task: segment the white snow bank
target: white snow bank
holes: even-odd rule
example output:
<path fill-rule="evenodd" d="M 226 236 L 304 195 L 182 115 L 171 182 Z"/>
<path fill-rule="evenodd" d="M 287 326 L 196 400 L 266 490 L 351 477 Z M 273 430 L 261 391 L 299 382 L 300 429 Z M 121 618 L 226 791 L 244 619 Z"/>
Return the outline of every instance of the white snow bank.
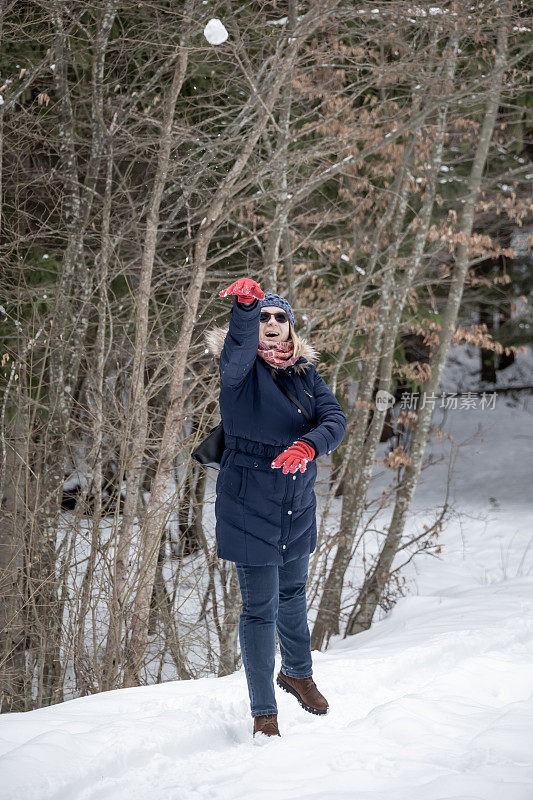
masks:
<path fill-rule="evenodd" d="M 330 701 L 331 711 L 324 719 L 306 714 L 289 695 L 278 693 L 281 740 L 264 740 L 261 748 L 252 736 L 244 671 L 231 676 L 115 691 L 24 714 L 0 717 L 0 799 L 102 800 L 234 800 L 275 795 L 280 800 L 363 798 L 391 800 L 461 798 L 528 800 L 533 796 L 533 669 L 533 580 L 531 558 L 523 558 L 530 537 L 530 511 L 494 512 L 490 525 L 477 521 L 461 531 L 459 526 L 447 531 L 444 560 L 425 559 L 418 580 L 419 595 L 402 598 L 385 619 L 363 634 L 335 642 L 325 654 L 314 653 L 314 679 Z"/>

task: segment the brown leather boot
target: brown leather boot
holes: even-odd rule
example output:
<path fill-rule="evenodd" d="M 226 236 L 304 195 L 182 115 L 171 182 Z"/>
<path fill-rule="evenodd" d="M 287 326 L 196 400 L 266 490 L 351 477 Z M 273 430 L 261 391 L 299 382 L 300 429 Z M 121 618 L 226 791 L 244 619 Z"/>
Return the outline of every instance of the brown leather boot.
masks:
<path fill-rule="evenodd" d="M 296 697 L 301 706 L 308 712 L 319 715 L 324 715 L 328 713 L 329 709 L 328 703 L 324 696 L 320 693 L 311 677 L 305 678 L 293 678 L 285 675 L 280 671 L 277 677 L 277 683 L 280 688 Z"/>
<path fill-rule="evenodd" d="M 278 727 L 276 713 L 271 715 L 262 715 L 254 717 L 254 722 L 253 735 L 260 732 L 268 736 L 281 736 Z"/>

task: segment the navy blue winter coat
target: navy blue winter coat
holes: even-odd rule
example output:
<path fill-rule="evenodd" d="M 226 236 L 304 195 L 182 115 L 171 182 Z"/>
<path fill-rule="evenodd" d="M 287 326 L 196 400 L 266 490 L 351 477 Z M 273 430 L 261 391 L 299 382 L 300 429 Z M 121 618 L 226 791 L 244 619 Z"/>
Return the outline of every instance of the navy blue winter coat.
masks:
<path fill-rule="evenodd" d="M 308 462 L 306 472 L 284 475 L 281 468 L 271 468 L 272 460 L 298 439 L 308 442 L 316 451 L 315 459 L 336 449 L 345 435 L 346 417 L 339 403 L 315 368 L 316 352 L 303 339 L 305 356 L 301 356 L 293 367 L 277 369 L 277 377 L 309 412 L 313 421 L 309 423 L 294 403 L 287 398 L 274 381 L 270 366 L 258 356 L 260 307 L 257 300 L 248 306 L 239 304 L 235 297 L 228 332 L 223 328 L 214 328 L 205 335 L 209 350 L 219 356 L 220 388 L 219 400 L 226 444 L 216 485 L 217 498 L 215 503 L 217 552 L 220 558 L 248 565 L 280 565 L 313 552 L 316 546 L 316 499 L 314 488 L 317 471 L 316 460 Z"/>

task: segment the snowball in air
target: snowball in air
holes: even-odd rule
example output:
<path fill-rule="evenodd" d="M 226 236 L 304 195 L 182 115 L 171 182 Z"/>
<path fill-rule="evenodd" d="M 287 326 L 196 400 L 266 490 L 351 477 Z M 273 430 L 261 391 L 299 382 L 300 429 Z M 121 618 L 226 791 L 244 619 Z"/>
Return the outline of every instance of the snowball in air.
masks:
<path fill-rule="evenodd" d="M 207 24 L 204 29 L 204 35 L 208 42 L 213 45 L 219 45 L 226 41 L 228 37 L 228 33 L 222 22 L 216 18 L 212 18 Z"/>

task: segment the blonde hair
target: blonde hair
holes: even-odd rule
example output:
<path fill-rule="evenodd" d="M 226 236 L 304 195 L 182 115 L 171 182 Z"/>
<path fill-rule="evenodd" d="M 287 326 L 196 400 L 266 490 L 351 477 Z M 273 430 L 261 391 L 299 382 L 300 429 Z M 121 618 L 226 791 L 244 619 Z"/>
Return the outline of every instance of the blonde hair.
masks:
<path fill-rule="evenodd" d="M 289 320 L 289 328 L 290 332 L 289 339 L 291 339 L 293 343 L 294 348 L 293 355 L 298 358 L 302 355 L 303 345 L 302 341 L 295 331 L 292 325 Z"/>

